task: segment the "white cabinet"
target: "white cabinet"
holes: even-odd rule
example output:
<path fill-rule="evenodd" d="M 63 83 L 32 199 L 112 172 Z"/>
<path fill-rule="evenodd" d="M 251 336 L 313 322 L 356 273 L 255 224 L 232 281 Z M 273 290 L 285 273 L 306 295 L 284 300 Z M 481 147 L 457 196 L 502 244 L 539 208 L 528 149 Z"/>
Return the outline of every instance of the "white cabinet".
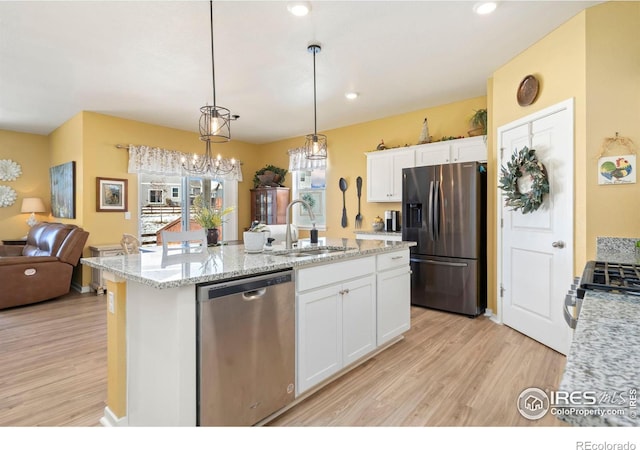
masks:
<path fill-rule="evenodd" d="M 409 250 L 377 255 L 377 345 L 379 346 L 402 334 L 410 328 L 410 264 Z"/>
<path fill-rule="evenodd" d="M 296 347 L 297 359 L 297 381 L 296 392 L 300 393 L 329 377 L 340 370 L 342 366 L 342 320 L 340 287 L 333 286 L 328 288 L 322 289 L 299 295 L 297 299 L 297 343 Z"/>
<path fill-rule="evenodd" d="M 414 167 L 415 161 L 414 149 L 410 147 L 396 150 L 386 150 L 378 152 L 367 153 L 367 202 L 400 202 L 402 199 L 402 168 Z"/>
<path fill-rule="evenodd" d="M 415 167 L 452 163 L 476 161 L 485 161 L 487 158 L 487 153 L 485 136 L 476 136 L 478 137 L 467 138 L 421 145 L 416 147 L 415 152 Z"/>
<path fill-rule="evenodd" d="M 411 167 L 475 161 L 487 161 L 486 136 L 472 137 L 419 145 L 397 149 L 366 153 L 367 159 L 367 202 L 402 202 L 402 169 Z"/>
<path fill-rule="evenodd" d="M 299 270 L 298 282 L 302 279 L 326 280 L 326 270 L 338 265 L 347 270 L 338 277 L 332 277 L 332 283 L 328 285 L 317 280 L 312 289 L 297 294 L 297 395 L 316 385 L 376 348 L 376 305 L 375 258 L 369 257 L 360 259 Z M 363 269 L 370 274 L 354 278 L 349 268 Z"/>

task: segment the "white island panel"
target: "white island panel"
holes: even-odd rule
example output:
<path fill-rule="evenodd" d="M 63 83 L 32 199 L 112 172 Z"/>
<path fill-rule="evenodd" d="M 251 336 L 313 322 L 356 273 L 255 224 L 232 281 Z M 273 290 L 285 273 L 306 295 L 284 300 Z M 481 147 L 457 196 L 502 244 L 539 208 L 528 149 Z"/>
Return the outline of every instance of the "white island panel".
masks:
<path fill-rule="evenodd" d="M 128 403 L 128 426 L 196 426 L 196 313 L 195 290 L 194 285 L 161 290 L 131 281 L 127 283 L 127 327 Z"/>

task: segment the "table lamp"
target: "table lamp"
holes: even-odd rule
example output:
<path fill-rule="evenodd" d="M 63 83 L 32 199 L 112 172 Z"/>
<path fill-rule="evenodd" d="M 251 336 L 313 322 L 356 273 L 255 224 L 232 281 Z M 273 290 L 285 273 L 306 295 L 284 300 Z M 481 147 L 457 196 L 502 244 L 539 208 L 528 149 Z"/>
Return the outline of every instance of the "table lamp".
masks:
<path fill-rule="evenodd" d="M 46 212 L 45 206 L 41 198 L 36 197 L 24 198 L 22 202 L 21 213 L 32 213 L 26 222 L 30 226 L 28 227 L 32 227 L 38 222 L 35 217 L 35 213 L 39 213 Z"/>

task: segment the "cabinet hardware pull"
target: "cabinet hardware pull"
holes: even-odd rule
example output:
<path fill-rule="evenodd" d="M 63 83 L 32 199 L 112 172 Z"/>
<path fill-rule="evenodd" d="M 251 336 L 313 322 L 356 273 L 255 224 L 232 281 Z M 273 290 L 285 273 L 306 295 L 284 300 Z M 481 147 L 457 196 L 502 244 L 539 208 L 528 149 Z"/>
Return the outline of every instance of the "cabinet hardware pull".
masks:
<path fill-rule="evenodd" d="M 403 256 L 396 256 L 394 257 L 390 258 L 393 260 L 403 259 Z"/>

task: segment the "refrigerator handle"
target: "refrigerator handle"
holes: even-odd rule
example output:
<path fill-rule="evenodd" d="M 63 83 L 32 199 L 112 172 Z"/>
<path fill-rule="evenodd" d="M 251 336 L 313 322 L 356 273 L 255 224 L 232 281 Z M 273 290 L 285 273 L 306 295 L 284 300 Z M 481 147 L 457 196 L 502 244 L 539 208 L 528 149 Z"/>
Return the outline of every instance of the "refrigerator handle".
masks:
<path fill-rule="evenodd" d="M 434 240 L 439 240 L 440 232 L 440 182 L 436 180 L 435 185 L 434 193 L 433 195 L 434 199 L 433 216 Z"/>
<path fill-rule="evenodd" d="M 435 241 L 433 222 L 433 200 L 434 186 L 434 182 L 430 180 L 429 192 L 428 215 L 428 232 L 431 239 Z"/>

